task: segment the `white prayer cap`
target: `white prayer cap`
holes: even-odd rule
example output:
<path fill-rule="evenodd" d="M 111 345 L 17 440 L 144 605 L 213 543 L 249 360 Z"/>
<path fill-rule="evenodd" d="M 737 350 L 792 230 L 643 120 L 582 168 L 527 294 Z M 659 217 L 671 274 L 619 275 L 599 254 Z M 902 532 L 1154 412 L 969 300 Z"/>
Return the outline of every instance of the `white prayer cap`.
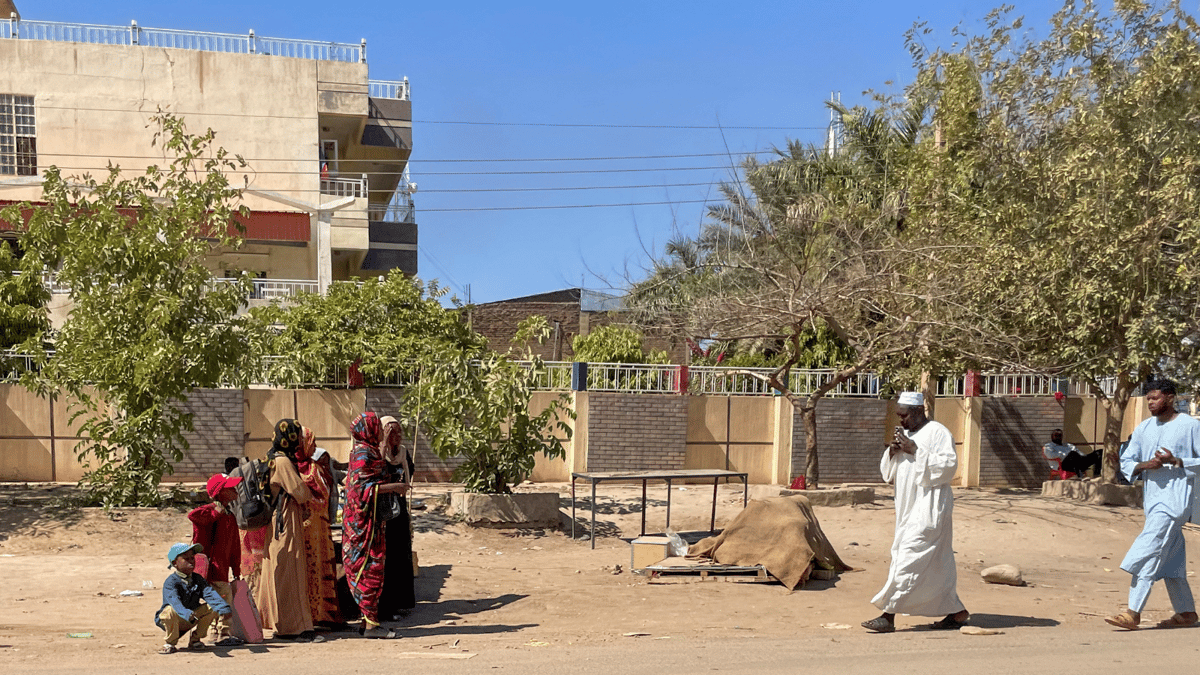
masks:
<path fill-rule="evenodd" d="M 322 448 L 317 448 L 314 452 L 311 459 L 314 461 L 320 461 L 323 456 L 327 454 L 326 450 Z"/>
<path fill-rule="evenodd" d="M 910 391 L 901 393 L 896 404 L 906 406 L 923 406 L 923 394 L 920 392 L 915 392 Z"/>

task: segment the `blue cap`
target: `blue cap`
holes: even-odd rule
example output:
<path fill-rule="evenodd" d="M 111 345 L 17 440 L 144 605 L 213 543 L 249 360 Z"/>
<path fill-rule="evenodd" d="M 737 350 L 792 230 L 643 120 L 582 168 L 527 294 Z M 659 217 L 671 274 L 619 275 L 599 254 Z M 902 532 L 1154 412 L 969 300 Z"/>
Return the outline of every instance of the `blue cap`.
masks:
<path fill-rule="evenodd" d="M 176 543 L 171 546 L 168 553 L 167 558 L 170 563 L 173 563 L 176 558 L 185 553 L 191 551 L 197 553 L 204 551 L 202 545 L 196 544 Z"/>

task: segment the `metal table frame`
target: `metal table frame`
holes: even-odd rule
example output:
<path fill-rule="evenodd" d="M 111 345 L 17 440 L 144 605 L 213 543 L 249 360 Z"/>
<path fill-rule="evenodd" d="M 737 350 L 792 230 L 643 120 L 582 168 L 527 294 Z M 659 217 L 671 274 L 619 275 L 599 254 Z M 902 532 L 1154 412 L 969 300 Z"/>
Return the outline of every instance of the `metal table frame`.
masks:
<path fill-rule="evenodd" d="M 607 481 L 642 481 L 642 507 L 641 536 L 646 535 L 646 517 L 647 483 L 651 480 L 662 480 L 666 482 L 667 494 L 666 526 L 670 527 L 671 488 L 672 481 L 691 479 L 713 479 L 713 493 L 712 514 L 710 522 L 710 532 L 715 530 L 715 519 L 719 480 L 725 478 L 727 483 L 734 478 L 740 478 L 743 483 L 743 509 L 748 504 L 748 473 L 723 470 L 708 470 L 694 469 L 688 470 L 637 472 L 575 472 L 571 474 L 572 524 L 572 540 L 575 536 L 576 496 L 576 480 L 581 479 L 591 481 L 591 521 L 590 530 L 591 548 L 595 549 L 596 493 L 596 484 Z"/>

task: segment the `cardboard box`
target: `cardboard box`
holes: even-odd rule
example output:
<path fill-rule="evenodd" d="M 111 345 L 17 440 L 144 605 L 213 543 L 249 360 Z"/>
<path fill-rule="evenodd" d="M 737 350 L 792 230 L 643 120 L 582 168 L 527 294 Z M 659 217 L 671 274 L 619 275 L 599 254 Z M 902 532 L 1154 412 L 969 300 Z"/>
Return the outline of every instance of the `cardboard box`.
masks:
<path fill-rule="evenodd" d="M 670 556 L 669 548 L 670 540 L 665 536 L 644 536 L 631 541 L 631 561 L 630 566 L 631 570 L 639 570 L 660 562 Z"/>

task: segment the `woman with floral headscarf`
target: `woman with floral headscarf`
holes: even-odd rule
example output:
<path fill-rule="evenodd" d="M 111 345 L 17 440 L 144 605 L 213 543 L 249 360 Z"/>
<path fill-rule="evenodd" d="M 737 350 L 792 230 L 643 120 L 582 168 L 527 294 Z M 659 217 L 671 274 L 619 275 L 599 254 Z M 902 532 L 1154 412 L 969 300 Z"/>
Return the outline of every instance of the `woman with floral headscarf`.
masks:
<path fill-rule="evenodd" d="M 351 593 L 363 616 L 365 638 L 392 638 L 396 635 L 380 625 L 379 601 L 383 583 L 386 552 L 386 522 L 377 517 L 376 508 L 380 498 L 387 493 L 404 494 L 407 490 L 407 484 L 391 482 L 390 472 L 380 450 L 383 429 L 379 417 L 373 412 L 364 412 L 355 419 L 352 426 L 354 445 L 350 458 L 346 488 L 346 501 L 343 522 L 343 557 L 344 571 Z"/>
<path fill-rule="evenodd" d="M 336 587 L 336 564 L 328 504 L 337 493 L 333 478 L 327 466 L 313 459 L 316 448 L 315 435 L 311 428 L 303 427 L 301 448 L 296 455 L 296 466 L 300 477 L 313 495 L 313 499 L 302 506 L 303 522 L 303 542 L 305 549 L 307 565 L 307 594 L 314 624 L 331 627 L 342 623 Z"/>
<path fill-rule="evenodd" d="M 273 629 L 275 638 L 302 641 L 313 641 L 313 624 L 307 589 L 308 568 L 303 532 L 303 506 L 314 497 L 299 474 L 296 465 L 297 453 L 302 447 L 302 426 L 294 419 L 282 419 L 275 426 L 272 447 L 268 454 L 271 494 L 276 506 L 267 534 L 267 546 L 256 600 L 262 616 L 263 627 Z"/>

